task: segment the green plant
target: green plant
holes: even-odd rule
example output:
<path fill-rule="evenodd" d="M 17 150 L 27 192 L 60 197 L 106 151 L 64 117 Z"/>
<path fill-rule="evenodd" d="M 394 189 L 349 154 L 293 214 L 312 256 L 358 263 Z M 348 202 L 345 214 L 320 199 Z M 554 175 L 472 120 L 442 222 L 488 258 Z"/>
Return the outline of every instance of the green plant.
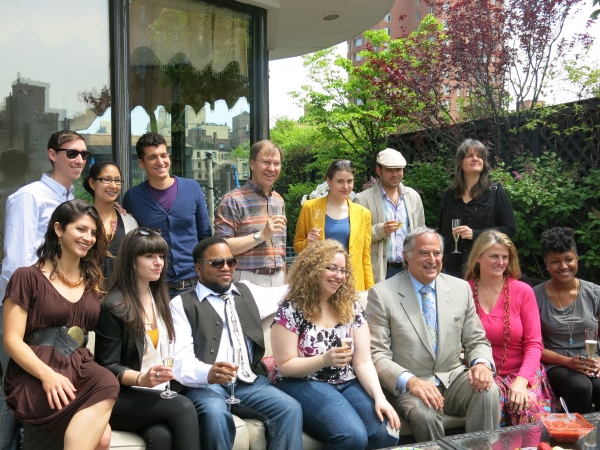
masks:
<path fill-rule="evenodd" d="M 288 245 L 292 245 L 295 233 L 296 225 L 301 208 L 301 201 L 303 196 L 311 193 L 316 187 L 318 183 L 310 182 L 294 184 L 288 186 L 287 192 L 283 195 L 286 207 L 287 229 L 287 237 Z"/>
<path fill-rule="evenodd" d="M 420 162 L 416 161 L 409 165 L 405 172 L 403 183 L 417 191 L 421 197 L 425 213 L 426 225 L 430 227 L 437 228 L 438 224 L 440 208 L 442 201 L 443 194 L 450 184 L 451 178 L 451 165 L 445 163 L 443 159 L 439 158 L 438 160 L 431 162 Z"/>

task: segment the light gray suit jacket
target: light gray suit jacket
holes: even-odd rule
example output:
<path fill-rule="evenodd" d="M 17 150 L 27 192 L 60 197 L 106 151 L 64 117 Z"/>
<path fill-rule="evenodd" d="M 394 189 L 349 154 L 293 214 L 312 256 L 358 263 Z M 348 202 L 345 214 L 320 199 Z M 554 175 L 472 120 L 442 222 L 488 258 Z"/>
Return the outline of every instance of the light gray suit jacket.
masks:
<path fill-rule="evenodd" d="M 397 395 L 396 384 L 401 373 L 408 370 L 421 379 L 434 382 L 436 375 L 445 387 L 449 386 L 456 377 L 468 369 L 460 358 L 463 347 L 466 361 L 471 362 L 478 358 L 484 358 L 493 363 L 491 346 L 485 335 L 484 329 L 476 313 L 470 286 L 467 282 L 441 273 L 436 279 L 437 312 L 438 324 L 438 356 L 434 358 L 432 347 L 427 334 L 423 315 L 417 295 L 408 275 L 408 270 L 372 287 L 369 291 L 366 310 L 371 334 L 371 347 L 372 357 L 382 385 L 386 390 Z"/>
<path fill-rule="evenodd" d="M 385 280 L 387 268 L 387 245 L 389 236 L 384 232 L 385 212 L 381 192 L 381 183 L 379 180 L 374 186 L 358 194 L 354 202 L 359 204 L 370 210 L 372 219 L 371 259 L 373 271 L 374 282 L 376 283 Z M 407 210 L 409 223 L 408 232 L 418 227 L 425 226 L 424 210 L 420 196 L 415 190 L 404 185 L 400 184 L 401 189 Z"/>

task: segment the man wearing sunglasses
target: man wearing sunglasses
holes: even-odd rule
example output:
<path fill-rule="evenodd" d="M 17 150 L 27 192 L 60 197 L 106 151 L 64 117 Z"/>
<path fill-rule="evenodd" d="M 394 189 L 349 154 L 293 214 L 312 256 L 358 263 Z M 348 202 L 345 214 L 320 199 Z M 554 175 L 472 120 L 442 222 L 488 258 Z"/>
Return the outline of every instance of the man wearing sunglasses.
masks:
<path fill-rule="evenodd" d="M 238 263 L 224 238 L 214 237 L 199 242 L 194 249 L 193 253 L 198 280 L 195 290 L 176 297 L 170 303 L 176 336 L 175 358 L 173 368 L 175 379 L 185 387 L 180 393 L 190 399 L 195 406 L 199 419 L 202 449 L 227 450 L 232 448 L 235 438 L 235 426 L 232 413 L 243 419 L 255 419 L 264 423 L 266 430 L 267 449 L 302 449 L 302 411 L 298 402 L 281 391 L 269 382 L 265 366 L 262 361 L 265 351 L 264 335 L 261 321 L 276 312 L 280 300 L 287 293 L 287 286 L 275 287 L 261 287 L 247 282 L 233 283 L 235 270 Z M 237 347 L 242 350 L 236 377 L 236 367 L 228 359 L 228 347 Z M 234 395 L 241 402 L 230 406 L 226 403 L 232 393 L 227 384 L 234 381 Z"/>
<path fill-rule="evenodd" d="M 136 144 L 139 167 L 147 173 L 146 181 L 128 190 L 124 197 L 123 206 L 136 219 L 140 226 L 161 229 L 163 237 L 169 245 L 169 261 L 167 273 L 167 281 L 171 298 L 193 289 L 197 281 L 192 254 L 192 250 L 198 241 L 211 236 L 211 232 L 206 203 L 202 190 L 197 181 L 170 175 L 170 157 L 164 137 L 157 133 L 151 132 L 142 135 Z"/>
<path fill-rule="evenodd" d="M 58 205 L 73 198 L 73 183 L 81 174 L 90 153 L 82 136 L 73 131 L 65 130 L 51 134 L 48 143 L 48 157 L 52 165 L 51 174 L 42 174 L 41 180 L 25 185 L 7 198 L 4 224 L 4 258 L 1 265 L 0 286 L 0 299 L 4 298 L 5 290 L 9 280 L 16 269 L 34 264 L 37 260 L 36 251 L 41 245 L 49 223 L 50 217 Z M 0 420 L 2 420 L 0 438 L 0 448 L 17 448 L 17 421 L 6 408 L 3 395 L 0 393 Z M 4 348 L 0 345 L 2 366 L 5 367 L 9 357 L 4 353 Z M 0 308 L 0 323 L 2 319 L 2 308 Z"/>
<path fill-rule="evenodd" d="M 81 135 L 73 131 L 64 130 L 52 134 L 48 142 L 48 157 L 52 165 L 52 170 L 50 174 L 43 174 L 40 180 L 24 186 L 9 197 L 6 204 L 4 244 L 4 258 L 2 262 L 2 272 L 0 278 L 0 298 L 4 297 L 5 287 L 16 268 L 33 265 L 37 260 L 36 252 L 42 243 L 51 215 L 59 204 L 73 199 L 73 182 L 79 178 L 91 153 L 87 149 L 85 141 Z"/>
<path fill-rule="evenodd" d="M 235 281 L 246 280 L 265 287 L 284 285 L 284 275 L 286 251 L 286 227 L 285 206 L 283 198 L 272 188 L 279 176 L 281 169 L 282 151 L 276 144 L 268 140 L 263 140 L 252 145 L 250 151 L 250 159 L 251 177 L 245 185 L 226 194 L 219 205 L 214 223 L 215 235 L 225 238 L 232 252 L 240 260 Z"/>

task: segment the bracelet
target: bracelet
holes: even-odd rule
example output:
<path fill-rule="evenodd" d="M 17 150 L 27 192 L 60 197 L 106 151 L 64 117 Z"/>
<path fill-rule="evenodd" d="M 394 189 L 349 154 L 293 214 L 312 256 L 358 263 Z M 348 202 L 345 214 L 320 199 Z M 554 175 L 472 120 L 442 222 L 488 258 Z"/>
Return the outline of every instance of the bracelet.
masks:
<path fill-rule="evenodd" d="M 139 372 L 139 373 L 136 379 L 136 386 L 142 386 L 139 383 L 139 379 L 142 374 L 142 372 Z"/>

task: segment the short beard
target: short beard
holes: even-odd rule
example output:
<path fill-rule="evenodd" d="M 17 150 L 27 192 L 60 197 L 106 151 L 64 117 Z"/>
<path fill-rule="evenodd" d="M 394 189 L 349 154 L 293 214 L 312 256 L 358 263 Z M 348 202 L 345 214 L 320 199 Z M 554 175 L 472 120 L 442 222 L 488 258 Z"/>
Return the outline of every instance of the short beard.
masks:
<path fill-rule="evenodd" d="M 210 282 L 202 280 L 199 281 L 206 287 L 217 293 L 222 294 L 224 294 L 231 289 L 232 284 L 231 282 L 227 284 L 223 284 L 216 282 Z"/>

